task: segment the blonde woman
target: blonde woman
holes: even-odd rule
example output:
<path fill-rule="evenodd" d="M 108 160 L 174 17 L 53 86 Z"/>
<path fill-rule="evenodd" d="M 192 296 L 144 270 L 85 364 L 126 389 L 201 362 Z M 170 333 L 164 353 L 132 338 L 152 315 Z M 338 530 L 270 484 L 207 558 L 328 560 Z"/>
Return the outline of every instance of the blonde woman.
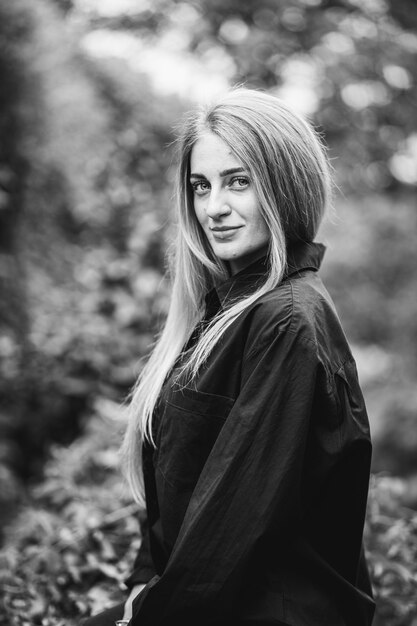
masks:
<path fill-rule="evenodd" d="M 177 214 L 178 228 L 170 310 L 163 330 L 132 394 L 130 419 L 123 446 L 127 477 L 136 500 L 146 505 L 147 523 L 134 571 L 126 583 L 131 591 L 126 603 L 86 621 L 101 626 L 122 618 L 133 626 L 192 625 L 370 626 L 375 608 L 362 543 L 370 468 L 371 448 L 368 420 L 352 354 L 330 297 L 317 274 L 326 248 L 314 240 L 331 194 L 331 177 L 325 149 L 313 128 L 279 99 L 266 93 L 241 88 L 232 90 L 212 105 L 189 113 L 178 141 Z"/>

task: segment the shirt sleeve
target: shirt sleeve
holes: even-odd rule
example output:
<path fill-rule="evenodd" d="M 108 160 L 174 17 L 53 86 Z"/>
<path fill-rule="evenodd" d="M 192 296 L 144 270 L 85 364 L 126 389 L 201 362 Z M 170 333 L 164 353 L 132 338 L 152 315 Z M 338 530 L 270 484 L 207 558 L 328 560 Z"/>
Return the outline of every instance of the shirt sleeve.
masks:
<path fill-rule="evenodd" d="M 302 470 L 310 419 L 314 397 L 317 366 L 316 348 L 313 342 L 287 331 L 255 337 L 243 363 L 241 390 L 205 465 L 190 501 L 180 532 L 164 573 L 153 578 L 134 603 L 132 625 L 139 626 L 174 624 L 178 618 L 182 624 L 219 624 L 232 615 L 244 574 L 258 541 L 273 529 L 275 553 L 286 541 L 286 531 L 299 519 Z"/>
<path fill-rule="evenodd" d="M 139 520 L 141 535 L 141 541 L 139 549 L 133 565 L 133 570 L 131 574 L 124 582 L 127 588 L 131 589 L 134 585 L 145 584 L 155 576 L 155 570 L 150 551 L 148 524 L 146 514 L 142 514 Z"/>

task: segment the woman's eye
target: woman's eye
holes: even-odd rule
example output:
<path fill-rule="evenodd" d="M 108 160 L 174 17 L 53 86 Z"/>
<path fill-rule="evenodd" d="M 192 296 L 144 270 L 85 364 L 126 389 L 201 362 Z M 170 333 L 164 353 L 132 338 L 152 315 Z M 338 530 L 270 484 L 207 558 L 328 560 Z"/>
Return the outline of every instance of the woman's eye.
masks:
<path fill-rule="evenodd" d="M 249 186 L 250 182 L 248 178 L 238 176 L 240 177 L 235 177 L 230 181 L 229 186 L 235 189 L 243 189 Z"/>
<path fill-rule="evenodd" d="M 192 183 L 191 185 L 193 190 L 196 195 L 204 195 L 210 188 L 209 183 L 206 181 L 200 180 L 202 181 L 197 181 Z"/>

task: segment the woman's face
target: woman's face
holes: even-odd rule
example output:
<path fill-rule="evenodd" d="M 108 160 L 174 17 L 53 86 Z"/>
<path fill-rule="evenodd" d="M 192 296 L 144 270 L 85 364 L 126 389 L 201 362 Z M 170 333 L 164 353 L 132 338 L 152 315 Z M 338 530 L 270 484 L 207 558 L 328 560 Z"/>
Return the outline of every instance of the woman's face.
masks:
<path fill-rule="evenodd" d="M 190 183 L 193 190 L 194 208 L 196 216 L 203 229 L 215 255 L 228 263 L 232 274 L 236 273 L 265 253 L 270 237 L 270 232 L 260 210 L 259 202 L 256 196 L 254 186 L 248 171 L 225 142 L 212 132 L 206 131 L 193 146 L 190 163 Z"/>

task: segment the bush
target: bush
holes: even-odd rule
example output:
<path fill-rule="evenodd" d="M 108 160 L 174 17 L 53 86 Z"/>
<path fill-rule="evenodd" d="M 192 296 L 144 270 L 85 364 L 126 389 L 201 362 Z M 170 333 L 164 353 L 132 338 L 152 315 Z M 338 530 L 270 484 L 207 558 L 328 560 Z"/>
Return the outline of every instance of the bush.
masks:
<path fill-rule="evenodd" d="M 417 512 L 404 506 L 402 502 L 407 496 L 407 486 L 404 480 L 383 474 L 372 475 L 368 504 L 368 512 L 365 530 L 365 541 L 367 548 L 371 577 L 377 604 L 377 610 L 373 626 L 416 626 L 417 606 Z"/>
<path fill-rule="evenodd" d="M 55 446 L 45 470 L 44 481 L 31 489 L 17 519 L 8 530 L 5 547 L 0 553 L 0 579 L 4 601 L 0 613 L 0 623 L 16 626 L 36 625 L 53 626 L 78 624 L 81 617 L 101 610 L 107 606 L 121 601 L 123 596 L 123 580 L 127 577 L 140 542 L 137 505 L 133 504 L 125 489 L 121 489 L 121 479 L 118 469 L 118 449 L 123 419 L 121 411 L 116 404 L 104 400 L 99 403 L 83 437 L 68 447 Z"/>

